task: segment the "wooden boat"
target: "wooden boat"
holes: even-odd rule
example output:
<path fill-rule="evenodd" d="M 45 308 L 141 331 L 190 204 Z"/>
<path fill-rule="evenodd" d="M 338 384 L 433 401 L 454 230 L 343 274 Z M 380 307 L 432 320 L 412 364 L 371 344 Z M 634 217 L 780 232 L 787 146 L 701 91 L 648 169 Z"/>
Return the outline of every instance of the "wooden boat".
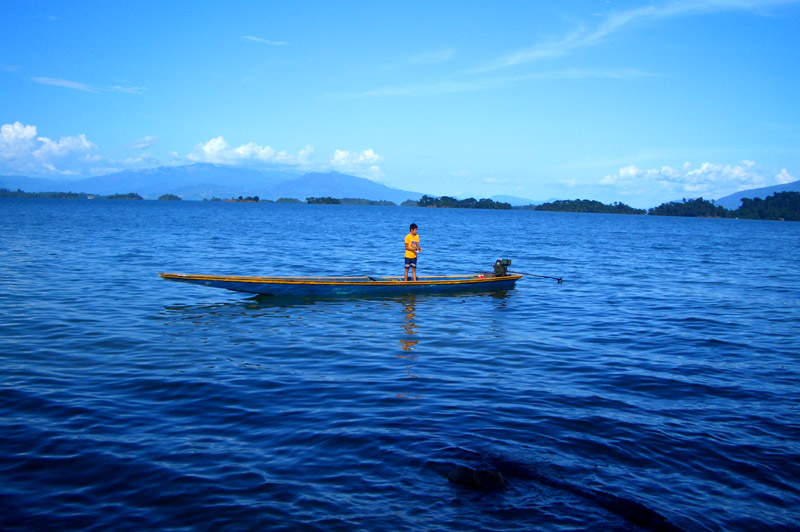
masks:
<path fill-rule="evenodd" d="M 418 277 L 418 281 L 405 281 L 400 277 L 260 277 L 234 276 L 196 275 L 173 273 L 158 273 L 164 279 L 255 294 L 281 296 L 309 296 L 322 297 L 346 295 L 387 295 L 417 293 L 440 293 L 468 291 L 492 291 L 512 289 L 522 275 L 502 273 L 502 274 L 489 273 L 481 274 L 428 277 Z"/>

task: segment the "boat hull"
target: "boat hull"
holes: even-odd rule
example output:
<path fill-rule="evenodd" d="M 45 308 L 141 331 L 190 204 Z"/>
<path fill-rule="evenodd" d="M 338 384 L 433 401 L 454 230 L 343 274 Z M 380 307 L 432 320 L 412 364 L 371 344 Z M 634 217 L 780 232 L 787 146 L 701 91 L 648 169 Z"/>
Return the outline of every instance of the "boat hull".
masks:
<path fill-rule="evenodd" d="M 521 275 L 494 276 L 488 275 L 472 275 L 420 278 L 416 281 L 404 281 L 400 278 L 384 277 L 318 277 L 314 278 L 221 276 L 180 274 L 174 273 L 158 273 L 163 279 L 259 295 L 315 297 L 378 295 L 387 295 L 417 293 L 446 293 L 470 291 L 492 291 L 512 289 Z"/>

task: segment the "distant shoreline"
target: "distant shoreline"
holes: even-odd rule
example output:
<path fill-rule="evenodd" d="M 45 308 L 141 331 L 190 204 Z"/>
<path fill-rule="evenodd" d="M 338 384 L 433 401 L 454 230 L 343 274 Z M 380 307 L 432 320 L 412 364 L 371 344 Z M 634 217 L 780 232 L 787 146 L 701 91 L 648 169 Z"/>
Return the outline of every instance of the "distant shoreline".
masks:
<path fill-rule="evenodd" d="M 144 198 L 138 194 L 134 193 L 118 194 L 104 195 L 85 193 L 63 192 L 39 192 L 35 193 L 20 191 L 22 190 L 12 191 L 4 188 L 0 190 L 0 198 L 35 198 L 58 199 L 96 200 L 144 200 Z"/>
<path fill-rule="evenodd" d="M 513 207 L 509 204 L 488 199 L 476 200 L 472 198 L 461 200 L 446 196 L 438 197 L 423 196 L 419 201 L 408 200 L 399 205 L 404 207 L 501 210 L 522 210 L 606 214 L 618 214 L 709 218 L 728 218 L 785 221 L 800 221 L 800 192 L 780 192 L 766 198 L 742 198 L 742 206 L 735 210 L 730 210 L 702 198 L 665 203 L 647 210 L 634 208 L 619 202 L 607 205 L 595 200 L 560 200 L 543 204 Z M 205 199 L 201 201 L 236 203 L 279 203 L 329 205 L 361 205 L 398 206 L 393 202 L 352 198 L 308 197 L 305 202 L 292 198 L 281 198 L 277 201 L 263 200 L 258 197 L 221 198 Z M 2 188 L 0 192 L 0 198 L 31 198 L 97 200 L 125 200 L 148 201 L 136 193 L 106 195 L 66 192 L 25 192 L 21 190 L 13 191 Z M 181 197 L 171 194 L 166 194 L 153 201 L 181 201 Z"/>

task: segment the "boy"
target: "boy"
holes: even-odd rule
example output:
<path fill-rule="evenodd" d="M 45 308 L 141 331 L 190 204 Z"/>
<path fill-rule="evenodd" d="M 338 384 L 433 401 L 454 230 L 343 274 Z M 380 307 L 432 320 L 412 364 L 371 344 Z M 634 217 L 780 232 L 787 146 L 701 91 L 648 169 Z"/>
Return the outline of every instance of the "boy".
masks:
<path fill-rule="evenodd" d="M 417 263 L 417 253 L 421 251 L 419 244 L 419 237 L 417 234 L 418 228 L 416 224 L 412 223 L 410 226 L 410 232 L 405 238 L 405 260 L 404 281 L 408 281 L 409 268 L 411 268 L 413 281 L 417 281 L 416 267 Z"/>

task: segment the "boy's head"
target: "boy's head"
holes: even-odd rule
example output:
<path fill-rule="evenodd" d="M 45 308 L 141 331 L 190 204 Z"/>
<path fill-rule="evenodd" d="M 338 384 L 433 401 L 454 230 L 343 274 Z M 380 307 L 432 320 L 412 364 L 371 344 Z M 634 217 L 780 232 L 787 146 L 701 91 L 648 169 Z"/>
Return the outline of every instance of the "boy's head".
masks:
<path fill-rule="evenodd" d="M 410 231 L 413 232 L 418 229 L 418 226 L 416 224 L 412 223 L 410 226 Z"/>

